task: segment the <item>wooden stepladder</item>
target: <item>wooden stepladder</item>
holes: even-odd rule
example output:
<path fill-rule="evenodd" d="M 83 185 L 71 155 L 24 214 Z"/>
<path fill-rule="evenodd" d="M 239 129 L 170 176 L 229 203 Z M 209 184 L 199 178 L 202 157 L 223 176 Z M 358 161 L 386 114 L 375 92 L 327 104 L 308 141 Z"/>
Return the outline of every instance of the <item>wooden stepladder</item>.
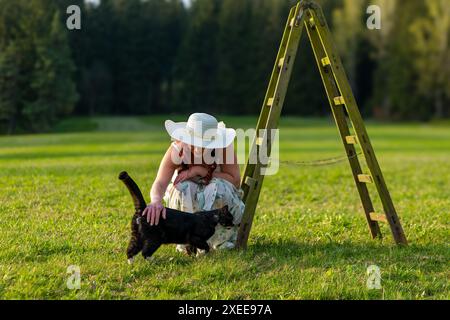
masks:
<path fill-rule="evenodd" d="M 263 140 L 266 144 L 267 155 L 270 156 L 271 148 L 271 133 L 260 137 L 261 132 L 266 132 L 277 128 L 280 115 L 286 94 L 302 32 L 306 28 L 336 124 L 342 140 L 362 204 L 371 234 L 373 238 L 381 237 L 379 222 L 388 222 L 396 244 L 408 244 L 377 160 L 341 61 L 334 46 L 331 35 L 321 8 L 312 0 L 303 0 L 291 9 L 287 22 L 257 125 L 255 138 L 250 149 L 251 154 L 257 154 Z M 247 243 L 264 177 L 261 171 L 264 166 L 259 160 L 252 164 L 248 158 L 241 183 L 244 194 L 245 209 L 238 235 L 237 248 L 245 248 Z M 382 203 L 384 213 L 377 213 L 374 209 L 368 189 L 368 184 L 374 184 Z M 363 173 L 355 146 L 359 144 L 370 173 Z"/>

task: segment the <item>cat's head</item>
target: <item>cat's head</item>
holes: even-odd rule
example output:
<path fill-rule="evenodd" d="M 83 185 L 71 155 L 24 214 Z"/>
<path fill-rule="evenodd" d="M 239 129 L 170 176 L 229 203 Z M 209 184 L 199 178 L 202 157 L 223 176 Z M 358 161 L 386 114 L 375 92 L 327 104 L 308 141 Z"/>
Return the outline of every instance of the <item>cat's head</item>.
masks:
<path fill-rule="evenodd" d="M 217 222 L 219 224 L 225 227 L 230 227 L 234 226 L 233 221 L 234 218 L 232 214 L 230 213 L 228 205 L 225 205 L 225 206 L 219 209 L 217 209 L 217 211 L 214 215 L 215 219 Z"/>

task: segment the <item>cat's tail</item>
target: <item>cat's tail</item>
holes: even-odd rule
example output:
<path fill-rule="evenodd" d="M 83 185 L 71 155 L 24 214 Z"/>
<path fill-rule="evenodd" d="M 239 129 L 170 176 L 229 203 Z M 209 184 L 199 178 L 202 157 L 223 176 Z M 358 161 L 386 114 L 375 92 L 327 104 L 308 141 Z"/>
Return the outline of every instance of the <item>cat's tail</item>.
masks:
<path fill-rule="evenodd" d="M 134 206 L 136 211 L 143 211 L 146 207 L 146 203 L 144 198 L 139 188 L 132 178 L 130 177 L 126 171 L 124 171 L 119 174 L 119 178 L 125 185 L 129 191 L 131 196 L 133 200 Z"/>

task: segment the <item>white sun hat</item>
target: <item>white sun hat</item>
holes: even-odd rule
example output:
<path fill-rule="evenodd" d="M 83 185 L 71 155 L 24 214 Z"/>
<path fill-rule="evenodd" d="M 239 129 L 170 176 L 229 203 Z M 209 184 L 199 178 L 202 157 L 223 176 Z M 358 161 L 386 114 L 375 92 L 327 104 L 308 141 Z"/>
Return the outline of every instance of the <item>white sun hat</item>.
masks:
<path fill-rule="evenodd" d="M 175 122 L 171 120 L 165 120 L 165 127 L 168 133 L 173 139 L 181 141 L 184 143 L 195 146 L 209 149 L 224 148 L 228 147 L 233 141 L 236 135 L 236 130 L 229 128 L 227 128 L 223 122 L 218 122 L 216 118 L 211 115 L 204 113 L 192 113 L 189 117 L 187 122 Z"/>

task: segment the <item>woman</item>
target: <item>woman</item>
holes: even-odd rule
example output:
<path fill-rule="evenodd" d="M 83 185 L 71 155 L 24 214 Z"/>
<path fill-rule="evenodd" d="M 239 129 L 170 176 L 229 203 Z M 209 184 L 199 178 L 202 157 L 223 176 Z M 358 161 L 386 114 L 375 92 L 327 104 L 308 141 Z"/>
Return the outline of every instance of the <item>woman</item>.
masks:
<path fill-rule="evenodd" d="M 204 113 L 193 113 L 186 122 L 176 123 L 170 120 L 166 120 L 165 127 L 173 141 L 166 152 L 160 164 L 156 179 L 153 183 L 150 191 L 151 201 L 143 213 L 151 225 L 158 225 L 161 216 L 165 220 L 165 212 L 164 205 L 170 208 L 191 213 L 216 209 L 227 205 L 234 218 L 235 227 L 228 229 L 217 225 L 215 234 L 209 239 L 208 243 L 212 249 L 229 249 L 234 248 L 238 230 L 237 226 L 240 222 L 244 211 L 244 204 L 242 200 L 242 191 L 239 186 L 240 182 L 240 172 L 233 144 L 236 133 L 234 129 L 226 128 L 223 122 L 218 123 L 215 117 Z M 187 253 L 186 246 L 178 245 L 176 250 Z"/>

